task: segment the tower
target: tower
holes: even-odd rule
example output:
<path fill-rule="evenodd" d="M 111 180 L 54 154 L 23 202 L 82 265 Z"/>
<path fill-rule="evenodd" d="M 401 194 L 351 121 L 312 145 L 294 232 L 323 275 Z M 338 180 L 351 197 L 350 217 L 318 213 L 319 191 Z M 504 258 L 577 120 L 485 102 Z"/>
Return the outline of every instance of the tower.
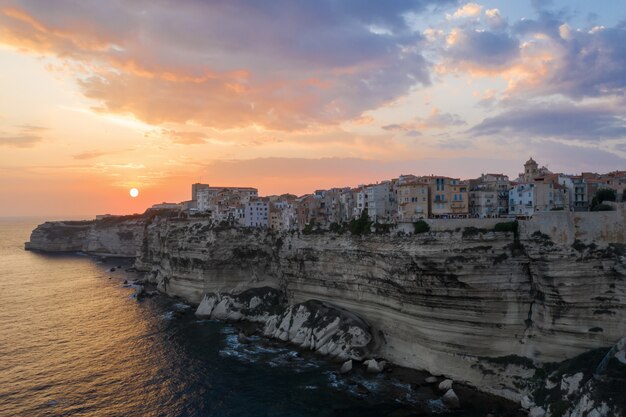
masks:
<path fill-rule="evenodd" d="M 539 176 L 539 171 L 537 162 L 533 160 L 532 156 L 524 165 L 524 182 L 529 182 L 533 180 L 538 174 Z"/>

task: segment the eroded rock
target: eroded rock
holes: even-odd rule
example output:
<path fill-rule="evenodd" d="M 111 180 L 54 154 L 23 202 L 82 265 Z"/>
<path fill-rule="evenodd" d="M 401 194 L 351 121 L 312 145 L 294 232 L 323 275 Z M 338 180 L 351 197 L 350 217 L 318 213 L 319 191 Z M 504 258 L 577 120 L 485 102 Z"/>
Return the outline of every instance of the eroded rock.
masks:
<path fill-rule="evenodd" d="M 438 384 L 438 389 L 442 391 L 446 391 L 451 389 L 452 387 L 453 381 L 450 379 L 445 379 L 444 381 L 440 382 L 439 386 Z"/>
<path fill-rule="evenodd" d="M 460 401 L 453 389 L 448 389 L 442 398 L 442 402 L 449 408 L 453 409 L 461 407 L 460 406 Z"/>
<path fill-rule="evenodd" d="M 379 362 L 375 359 L 371 359 L 369 360 L 364 361 L 364 365 L 366 366 L 366 371 L 369 373 L 379 373 L 383 371 L 386 364 L 385 360 Z"/>
<path fill-rule="evenodd" d="M 344 360 L 351 359 L 361 360 L 368 353 L 373 344 L 373 338 L 368 324 L 359 317 L 352 313 L 328 303 L 315 300 L 310 300 L 303 303 L 290 306 L 281 314 L 268 318 L 263 331 L 265 335 L 293 343 L 329 356 Z"/>
<path fill-rule="evenodd" d="M 343 374 L 345 374 L 351 372 L 353 368 L 353 361 L 351 360 L 346 360 L 342 365 L 340 369 L 340 373 Z"/>
<path fill-rule="evenodd" d="M 238 321 L 244 319 L 248 321 L 263 323 L 283 311 L 285 303 L 283 295 L 280 291 L 270 287 L 262 287 L 260 288 L 252 288 L 237 294 L 206 294 L 200 303 L 195 313 L 197 317 L 229 321 Z"/>

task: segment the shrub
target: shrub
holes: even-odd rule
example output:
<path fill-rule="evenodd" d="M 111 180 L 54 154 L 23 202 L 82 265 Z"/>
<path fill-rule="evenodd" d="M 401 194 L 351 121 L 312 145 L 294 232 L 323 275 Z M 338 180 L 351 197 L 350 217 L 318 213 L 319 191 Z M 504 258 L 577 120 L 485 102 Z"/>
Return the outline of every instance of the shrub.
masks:
<path fill-rule="evenodd" d="M 608 188 L 602 188 L 598 190 L 597 191 L 595 196 L 597 199 L 599 204 L 605 201 L 616 201 L 616 191 L 612 189 Z"/>
<path fill-rule="evenodd" d="M 502 222 L 495 224 L 494 229 L 494 231 L 499 232 L 513 232 L 515 235 L 518 231 L 518 222 L 516 221 L 511 221 L 509 222 Z"/>
<path fill-rule="evenodd" d="M 606 201 L 610 201 L 615 202 L 617 198 L 617 194 L 615 190 L 608 188 L 602 188 L 597 190 L 595 195 L 592 200 L 591 205 L 591 211 L 609 211 L 613 208 L 605 208 L 611 206 L 601 204 Z"/>
<path fill-rule="evenodd" d="M 479 234 L 489 232 L 489 230 L 487 229 L 482 228 L 478 228 L 471 226 L 469 226 L 464 228 L 462 233 L 462 237 L 468 237 L 475 236 Z"/>
<path fill-rule="evenodd" d="M 611 211 L 615 209 L 611 206 L 607 204 L 600 203 L 592 207 L 591 211 Z"/>
<path fill-rule="evenodd" d="M 395 224 L 385 223 L 381 223 L 376 222 L 374 225 L 375 233 L 380 234 L 386 234 L 390 233 L 392 228 L 395 227 Z"/>
<path fill-rule="evenodd" d="M 417 234 L 425 233 L 430 231 L 430 227 L 428 223 L 423 220 L 419 220 L 413 223 L 414 227 L 414 233 Z"/>
<path fill-rule="evenodd" d="M 361 213 L 360 218 L 351 220 L 349 224 L 349 229 L 352 234 L 355 235 L 369 234 L 371 232 L 371 228 L 372 222 L 370 221 L 367 209 L 363 209 Z"/>
<path fill-rule="evenodd" d="M 303 234 L 307 235 L 313 233 L 315 226 L 315 219 L 311 219 L 311 221 L 304 226 L 303 231 L 302 229 Z"/>
<path fill-rule="evenodd" d="M 343 231 L 343 227 L 341 224 L 334 222 L 329 225 L 329 231 L 335 233 L 342 233 Z"/>

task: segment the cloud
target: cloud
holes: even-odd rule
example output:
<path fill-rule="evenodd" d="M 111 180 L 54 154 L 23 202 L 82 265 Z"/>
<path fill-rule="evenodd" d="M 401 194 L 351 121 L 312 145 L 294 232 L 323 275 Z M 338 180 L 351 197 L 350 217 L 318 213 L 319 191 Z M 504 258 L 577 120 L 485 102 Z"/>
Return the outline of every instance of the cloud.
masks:
<path fill-rule="evenodd" d="M 519 41 L 515 38 L 506 33 L 483 31 L 485 30 L 461 29 L 457 28 L 452 31 L 447 39 L 448 46 L 444 56 L 448 61 L 452 62 L 452 66 L 458 67 L 467 65 L 491 68 L 499 68 L 504 67 L 519 57 Z"/>
<path fill-rule="evenodd" d="M 391 132 L 403 132 L 410 136 L 421 136 L 420 130 L 437 129 L 465 125 L 466 123 L 459 115 L 448 113 L 441 113 L 438 108 L 434 107 L 428 116 L 423 118 L 417 117 L 408 122 L 402 123 L 397 123 L 381 126 L 382 129 Z"/>
<path fill-rule="evenodd" d="M 188 122 L 221 129 L 255 126 L 281 130 L 295 130 L 318 124 L 336 124 L 358 117 L 366 110 L 376 108 L 408 92 L 412 86 L 430 84 L 429 65 L 421 52 L 422 35 L 407 28 L 406 13 L 419 13 L 434 7 L 441 7 L 456 1 L 414 0 L 362 3 L 354 0 L 339 2 L 328 0 L 294 3 L 290 1 L 264 2 L 233 1 L 223 2 L 189 1 L 183 9 L 174 1 L 149 2 L 113 0 L 90 7 L 66 0 L 43 4 L 30 0 L 24 0 L 14 7 L 5 7 L 0 14 L 0 42 L 25 50 L 60 57 L 74 67 L 83 93 L 97 102 L 100 112 L 129 113 L 148 123 Z"/>
<path fill-rule="evenodd" d="M 22 148 L 27 148 L 32 147 L 42 141 L 42 139 L 40 136 L 32 135 L 18 135 L 16 136 L 0 136 L 0 146 L 4 146 Z"/>
<path fill-rule="evenodd" d="M 541 155 L 542 162 L 549 162 L 548 167 L 555 172 L 564 172 L 573 174 L 583 172 L 598 172 L 603 173 L 618 170 L 623 170 L 626 165 L 626 159 L 605 150 L 588 146 L 582 147 L 550 140 L 543 140 L 534 147 L 535 155 Z M 570 171 L 575 166 L 575 172 Z"/>
<path fill-rule="evenodd" d="M 43 141 L 41 133 L 49 129 L 48 128 L 29 124 L 23 125 L 19 125 L 12 129 L 13 133 L 0 132 L 0 146 L 14 147 L 19 148 L 28 148 L 33 147 Z"/>
<path fill-rule="evenodd" d="M 551 73 L 546 77 L 544 89 L 549 92 L 559 92 L 574 98 L 593 97 L 607 95 L 623 95 L 626 91 L 626 22 L 615 27 L 595 30 L 586 32 L 567 29 L 562 29 L 560 47 L 562 57 Z"/>
<path fill-rule="evenodd" d="M 479 16 L 481 12 L 483 7 L 476 3 L 468 3 L 463 6 L 459 8 L 452 14 L 451 18 L 455 18 L 455 19 L 467 17 L 475 17 Z"/>
<path fill-rule="evenodd" d="M 207 139 L 206 135 L 200 132 L 190 131 L 177 131 L 164 129 L 160 132 L 165 136 L 169 137 L 172 142 L 186 145 L 203 144 L 207 142 L 208 137 Z"/>
<path fill-rule="evenodd" d="M 502 30 L 506 28 L 508 24 L 507 20 L 502 16 L 498 8 L 494 8 L 492 9 L 487 9 L 485 12 L 485 17 L 488 25 L 491 29 L 496 30 Z"/>
<path fill-rule="evenodd" d="M 109 155 L 120 154 L 127 150 L 125 150 L 105 151 L 96 150 L 92 151 L 87 151 L 76 154 L 73 155 L 73 158 L 79 160 L 83 160 L 94 159 L 102 156 Z"/>
<path fill-rule="evenodd" d="M 504 112 L 496 116 L 485 119 L 480 123 L 469 129 L 468 133 L 475 136 L 501 136 L 534 138 L 532 137 L 556 138 L 594 142 L 610 139 L 626 138 L 626 119 L 610 108 L 603 106 L 577 106 L 567 103 L 552 103 L 533 107 L 515 108 Z"/>
<path fill-rule="evenodd" d="M 538 15 L 536 19 L 522 19 L 510 26 L 504 21 L 497 8 L 484 11 L 488 30 L 476 22 L 466 24 L 462 27 L 452 29 L 447 35 L 445 45 L 440 46 L 441 60 L 437 65 L 438 73 L 467 72 L 473 76 L 502 77 L 508 84 L 507 95 L 527 98 L 554 95 L 560 95 L 579 100 L 590 97 L 623 96 L 626 91 L 626 22 L 617 23 L 614 27 L 594 26 L 587 29 L 573 28 L 567 21 L 572 18 L 567 10 L 549 10 L 545 4 L 536 9 Z"/>
<path fill-rule="evenodd" d="M 49 130 L 49 128 L 41 126 L 28 124 L 25 124 L 16 126 L 19 129 L 26 132 L 41 132 Z"/>

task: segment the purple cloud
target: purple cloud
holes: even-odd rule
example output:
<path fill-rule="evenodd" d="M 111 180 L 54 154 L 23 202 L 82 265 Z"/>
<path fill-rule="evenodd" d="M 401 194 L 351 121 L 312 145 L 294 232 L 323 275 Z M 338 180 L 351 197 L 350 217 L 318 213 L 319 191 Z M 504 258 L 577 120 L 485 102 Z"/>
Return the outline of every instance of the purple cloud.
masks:
<path fill-rule="evenodd" d="M 469 129 L 468 133 L 475 136 L 486 136 L 503 135 L 515 137 L 534 137 L 557 138 L 590 141 L 592 142 L 626 137 L 626 121 L 612 109 L 602 106 L 576 106 L 565 103 L 553 103 L 534 107 L 516 108 L 508 110 L 496 116 L 485 119 L 480 123 Z"/>

